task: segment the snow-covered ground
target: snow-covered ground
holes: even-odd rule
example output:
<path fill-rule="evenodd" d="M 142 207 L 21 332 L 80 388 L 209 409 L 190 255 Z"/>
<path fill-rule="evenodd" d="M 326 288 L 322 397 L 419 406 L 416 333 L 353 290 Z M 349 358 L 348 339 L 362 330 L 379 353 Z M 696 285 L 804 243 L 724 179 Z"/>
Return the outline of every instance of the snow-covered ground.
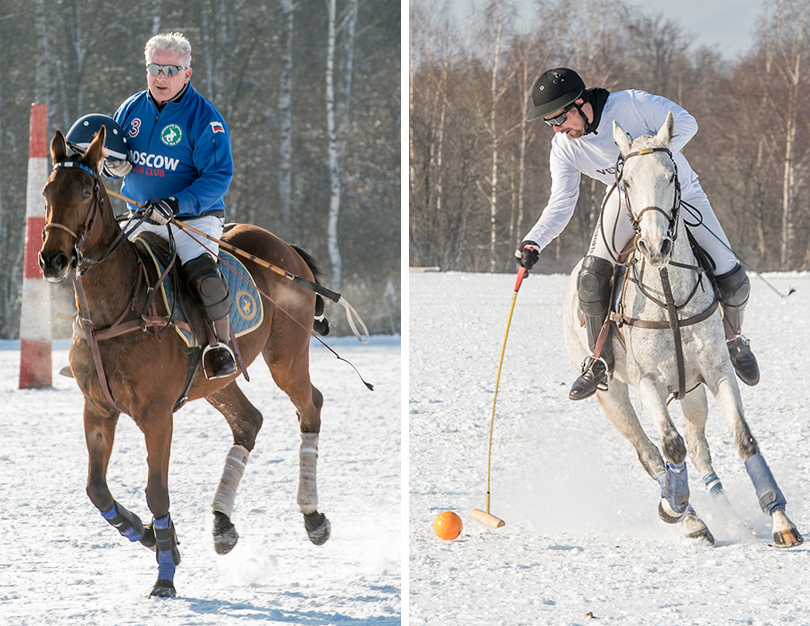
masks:
<path fill-rule="evenodd" d="M 240 386 L 264 415 L 265 423 L 239 489 L 233 519 L 241 538 L 231 554 L 219 557 L 212 548 L 210 503 L 232 440 L 223 417 L 203 401 L 191 403 L 176 414 L 170 475 L 171 511 L 178 533 L 182 558 L 175 581 L 179 596 L 172 601 L 146 598 L 158 572 L 153 553 L 122 538 L 100 515 L 84 493 L 87 457 L 82 426 L 82 397 L 74 382 L 55 373 L 67 363 L 67 342 L 54 343 L 52 389 L 18 391 L 19 342 L 0 342 L 0 624 L 9 626 L 94 625 L 113 626 L 155 624 L 169 626 L 253 624 L 348 625 L 393 625 L 401 622 L 401 338 L 374 336 L 366 346 L 346 337 L 328 342 L 342 357 L 352 362 L 376 390 L 369 392 L 351 368 L 314 341 L 311 348 L 313 382 L 324 394 L 319 469 L 320 508 L 332 522 L 332 538 L 321 548 L 309 543 L 295 499 L 299 437 L 294 407 L 275 386 L 261 359 L 250 367 L 251 382 Z M 146 455 L 142 435 L 129 417 L 121 417 L 107 481 L 118 501 L 147 520 L 151 518 L 145 503 Z"/>
<path fill-rule="evenodd" d="M 410 274 L 409 315 L 409 529 L 410 625 L 454 624 L 495 626 L 593 624 L 742 625 L 810 624 L 810 392 L 806 383 L 810 365 L 810 274 L 768 274 L 765 278 L 783 293 L 795 287 L 795 294 L 782 299 L 752 274 L 752 296 L 744 327 L 761 366 L 762 380 L 756 388 L 742 387 L 747 420 L 788 501 L 788 512 L 809 543 L 784 552 L 771 547 L 770 520 L 760 511 L 754 491 L 713 399 L 707 431 L 715 466 L 735 510 L 751 530 L 740 535 L 725 527 L 690 463 L 692 502 L 718 540 L 714 547 L 685 541 L 679 527 L 666 525 L 657 517 L 658 485 L 644 472 L 631 445 L 616 432 L 594 398 L 574 404 L 566 396 L 578 370 L 567 355 L 562 336 L 561 307 L 567 276 L 530 275 L 520 289 L 509 336 L 498 395 L 494 432 L 491 512 L 507 522 L 496 531 L 471 520 L 472 508 L 486 508 L 487 445 L 498 365 L 516 276 L 454 273 Z M 457 511 L 465 525 L 460 538 L 443 543 L 432 533 L 432 519 L 443 510 Z M 673 402 L 676 425 L 683 434 L 683 418 Z M 657 440 L 648 420 L 642 420 L 650 436 Z"/>

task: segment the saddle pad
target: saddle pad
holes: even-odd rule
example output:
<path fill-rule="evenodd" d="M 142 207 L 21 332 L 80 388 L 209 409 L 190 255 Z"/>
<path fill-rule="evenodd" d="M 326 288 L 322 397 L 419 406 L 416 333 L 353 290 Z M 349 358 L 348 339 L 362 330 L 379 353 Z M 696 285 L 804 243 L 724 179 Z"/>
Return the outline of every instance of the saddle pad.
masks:
<path fill-rule="evenodd" d="M 260 295 L 253 285 L 253 278 L 243 263 L 235 256 L 224 250 L 219 250 L 219 268 L 226 280 L 232 301 L 229 319 L 234 335 L 238 337 L 249 333 L 259 327 L 263 321 L 264 309 Z M 165 306 L 168 311 L 174 310 L 174 318 L 181 322 L 188 322 L 180 306 L 175 304 L 176 299 L 174 282 L 170 274 L 162 283 L 160 291 Z M 176 325 L 176 331 L 188 347 L 197 347 L 201 345 L 193 333 Z M 145 247 L 160 276 L 165 270 L 165 266 L 153 252 L 151 245 L 144 239 Z M 248 278 L 250 283 L 243 279 L 239 274 Z"/>

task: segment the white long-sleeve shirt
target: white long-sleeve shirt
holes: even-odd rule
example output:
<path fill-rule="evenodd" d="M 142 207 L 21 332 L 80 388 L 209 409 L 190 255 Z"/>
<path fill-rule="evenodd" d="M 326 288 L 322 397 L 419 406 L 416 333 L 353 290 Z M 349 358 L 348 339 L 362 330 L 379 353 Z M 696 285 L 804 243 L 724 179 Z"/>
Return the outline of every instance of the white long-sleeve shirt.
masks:
<path fill-rule="evenodd" d="M 582 173 L 601 182 L 609 189 L 615 181 L 615 167 L 620 152 L 613 139 L 613 121 L 617 120 L 632 140 L 643 135 L 655 135 L 664 123 L 669 112 L 674 116 L 675 136 L 670 147 L 677 166 L 682 196 L 686 198 L 696 192 L 702 193 L 695 173 L 681 151 L 698 130 L 697 120 L 684 109 L 669 99 L 638 90 L 609 93 L 596 132 L 573 139 L 562 133 L 555 133 L 549 158 L 552 181 L 550 198 L 539 219 L 523 240 L 536 242 L 541 250 L 551 243 L 566 227 L 572 216 L 577 202 Z"/>

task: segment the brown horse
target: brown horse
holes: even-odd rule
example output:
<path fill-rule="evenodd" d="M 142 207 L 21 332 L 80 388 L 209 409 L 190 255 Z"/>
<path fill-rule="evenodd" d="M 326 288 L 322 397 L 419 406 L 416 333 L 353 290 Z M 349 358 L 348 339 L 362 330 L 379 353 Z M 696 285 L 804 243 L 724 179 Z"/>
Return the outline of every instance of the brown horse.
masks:
<path fill-rule="evenodd" d="M 175 404 L 185 390 L 190 354 L 179 346 L 172 328 L 161 337 L 159 325 L 169 320 L 147 315 L 149 296 L 147 285 L 156 285 L 156 270 L 145 270 L 134 245 L 121 232 L 98 174 L 105 137 L 104 126 L 83 156 L 68 157 L 64 135 L 57 129 L 50 146 L 54 168 L 43 191 L 46 203 L 46 224 L 38 262 L 47 281 L 61 282 L 73 273 L 79 311 L 69 356 L 71 370 L 85 398 L 84 425 L 89 456 L 87 494 L 102 516 L 131 541 L 138 541 L 156 552 L 159 574 L 150 596 L 175 596 L 174 573 L 180 557 L 169 509 L 168 471 Z M 317 295 L 252 262 L 248 265 L 258 289 L 272 299 L 259 328 L 237 340 L 244 363 L 249 364 L 261 353 L 278 387 L 286 393 L 296 408 L 301 433 L 299 489 L 297 499 L 311 541 L 319 546 L 329 538 L 330 523 L 317 509 L 316 466 L 322 395 L 310 382 L 308 349 Z M 264 418 L 248 400 L 232 378 L 209 380 L 199 370 L 187 392 L 188 400 L 204 398 L 225 416 L 234 438 L 213 503 L 215 550 L 222 555 L 232 549 L 239 537 L 230 521 L 236 490 Z M 120 412 L 130 414 L 144 435 L 148 459 L 147 504 L 155 519 L 147 525 L 115 500 L 105 480 Z M 222 237 L 225 241 L 293 274 L 315 281 L 313 260 L 270 233 L 255 226 L 238 225 Z M 128 324 L 136 330 L 119 334 L 104 329 L 127 328 Z"/>

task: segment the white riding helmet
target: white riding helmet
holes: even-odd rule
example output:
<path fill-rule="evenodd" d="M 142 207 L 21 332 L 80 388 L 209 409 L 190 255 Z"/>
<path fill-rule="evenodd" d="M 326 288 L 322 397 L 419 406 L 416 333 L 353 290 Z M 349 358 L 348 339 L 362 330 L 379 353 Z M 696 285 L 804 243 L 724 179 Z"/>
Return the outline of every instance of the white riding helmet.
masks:
<path fill-rule="evenodd" d="M 67 143 L 73 151 L 83 154 L 89 146 L 102 125 L 106 127 L 106 133 L 104 151 L 104 157 L 115 160 L 127 160 L 128 146 L 126 134 L 122 127 L 111 117 L 101 114 L 88 114 L 77 120 L 71 127 L 66 136 Z"/>

